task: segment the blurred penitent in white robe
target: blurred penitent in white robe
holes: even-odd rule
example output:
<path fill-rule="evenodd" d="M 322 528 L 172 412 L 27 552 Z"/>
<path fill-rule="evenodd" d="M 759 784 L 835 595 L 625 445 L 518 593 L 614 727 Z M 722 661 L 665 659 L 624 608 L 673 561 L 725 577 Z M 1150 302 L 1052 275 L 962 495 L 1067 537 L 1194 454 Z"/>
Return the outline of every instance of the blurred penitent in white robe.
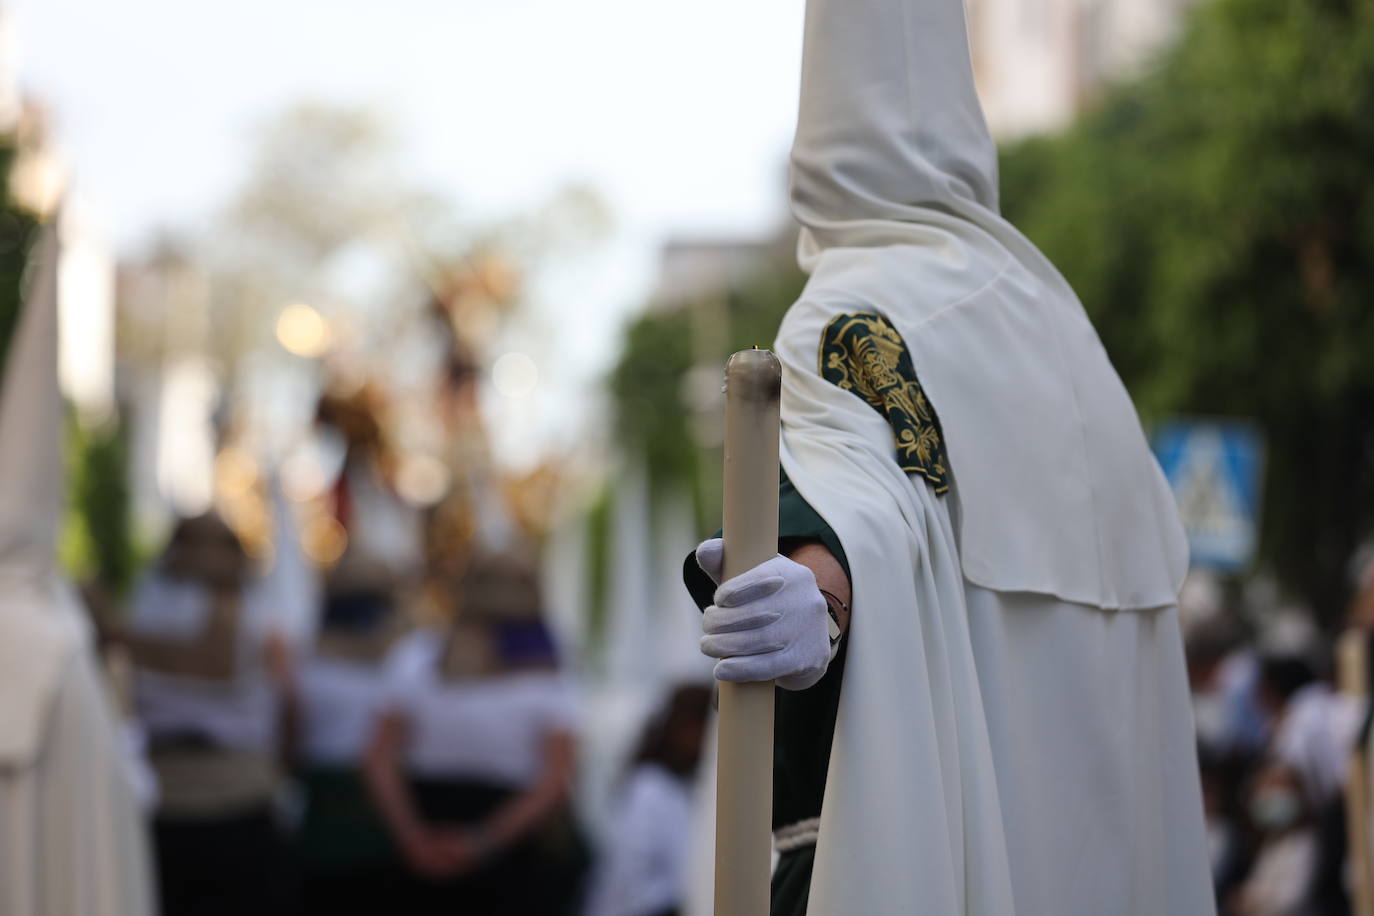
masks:
<path fill-rule="evenodd" d="M 26 295 L 8 345 L 0 387 L 0 913 L 10 916 L 151 916 L 156 910 L 145 829 L 138 805 L 130 762 L 106 686 L 99 675 L 87 616 L 56 566 L 56 538 L 63 505 L 62 402 L 58 386 L 56 292 L 58 247 L 56 225 L 48 224 L 31 254 Z"/>

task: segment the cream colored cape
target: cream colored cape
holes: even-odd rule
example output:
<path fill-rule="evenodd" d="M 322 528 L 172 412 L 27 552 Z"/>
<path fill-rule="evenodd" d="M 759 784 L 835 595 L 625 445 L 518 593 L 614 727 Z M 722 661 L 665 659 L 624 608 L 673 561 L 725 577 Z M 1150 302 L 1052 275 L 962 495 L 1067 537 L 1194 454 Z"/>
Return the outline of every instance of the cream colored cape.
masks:
<path fill-rule="evenodd" d="M 837 532 L 852 567 L 854 614 L 810 896 L 812 916 L 848 914 L 1203 914 L 1213 912 L 1190 711 L 1175 604 L 1187 553 L 1172 501 L 1129 399 L 1077 299 L 1053 267 L 997 212 L 996 155 L 974 93 L 961 0 L 808 0 L 800 117 L 792 157 L 792 197 L 809 284 L 782 324 L 775 346 L 784 366 L 782 464 L 799 492 Z M 832 317 L 853 312 L 879 312 L 900 332 L 943 430 L 953 487 L 943 496 L 898 468 L 888 422 L 867 403 L 819 377 L 817 346 Z"/>
<path fill-rule="evenodd" d="M 55 565 L 55 539 L 62 506 L 61 399 L 57 384 L 56 233 L 50 225 L 34 256 L 33 280 L 12 340 L 0 386 L 0 913 L 10 916 L 141 916 L 155 912 L 145 834 L 113 712 L 97 673 L 85 618 Z"/>

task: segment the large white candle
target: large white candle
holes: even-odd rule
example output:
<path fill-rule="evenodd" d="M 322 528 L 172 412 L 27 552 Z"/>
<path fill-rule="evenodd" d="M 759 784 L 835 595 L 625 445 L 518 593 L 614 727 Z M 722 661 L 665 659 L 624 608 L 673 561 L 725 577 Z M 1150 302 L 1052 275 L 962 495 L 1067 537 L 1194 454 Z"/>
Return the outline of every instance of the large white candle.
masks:
<path fill-rule="evenodd" d="M 773 682 L 741 684 L 719 683 L 715 900 L 715 916 L 765 916 L 769 911 L 772 800 L 773 728 Z M 780 363 L 768 350 L 755 349 L 736 352 L 726 364 L 723 533 L 724 541 L 724 578 L 734 577 L 773 557 L 777 550 L 778 526 Z"/>

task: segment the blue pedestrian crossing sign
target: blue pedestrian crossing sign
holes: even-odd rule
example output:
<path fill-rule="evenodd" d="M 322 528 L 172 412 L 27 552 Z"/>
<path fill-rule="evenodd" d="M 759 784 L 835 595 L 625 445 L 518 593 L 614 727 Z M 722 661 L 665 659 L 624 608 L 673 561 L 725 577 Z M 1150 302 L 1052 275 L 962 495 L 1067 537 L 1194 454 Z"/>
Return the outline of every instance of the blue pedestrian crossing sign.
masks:
<path fill-rule="evenodd" d="M 1153 450 L 1173 491 L 1190 546 L 1192 566 L 1234 573 L 1247 567 L 1253 557 L 1258 537 L 1264 446 L 1262 435 L 1254 425 L 1240 421 L 1177 419 L 1156 426 L 1151 437 Z"/>

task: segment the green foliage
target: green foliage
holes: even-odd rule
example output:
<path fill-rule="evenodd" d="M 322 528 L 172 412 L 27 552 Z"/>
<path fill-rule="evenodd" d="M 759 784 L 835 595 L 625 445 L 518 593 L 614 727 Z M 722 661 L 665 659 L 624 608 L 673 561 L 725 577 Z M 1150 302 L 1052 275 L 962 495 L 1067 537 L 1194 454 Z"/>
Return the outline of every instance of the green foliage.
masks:
<path fill-rule="evenodd" d="M 1091 114 L 1062 135 L 1028 140 L 1003 151 L 1003 209 L 1063 271 L 1083 300 L 1144 415 L 1183 412 L 1254 417 L 1267 432 L 1269 451 L 1261 558 L 1291 591 L 1312 602 L 1325 622 L 1335 623 L 1345 599 L 1347 558 L 1374 524 L 1374 315 L 1367 300 L 1374 283 L 1374 29 L 1374 6 L 1357 0 L 1214 0 L 1195 10 L 1180 41 L 1143 80 L 1115 91 Z"/>
<path fill-rule="evenodd" d="M 76 581 L 97 583 L 106 594 L 117 597 L 123 594 L 132 582 L 136 569 L 136 552 L 131 535 L 127 437 L 121 424 L 111 423 L 97 429 L 87 429 L 69 412 L 66 443 L 70 500 L 60 542 L 60 555 L 64 567 Z"/>
<path fill-rule="evenodd" d="M 795 265 L 794 245 L 788 244 L 767 264 L 746 281 L 728 291 L 727 304 L 730 325 L 726 351 L 732 352 L 754 346 L 771 347 L 784 314 L 798 297 L 805 282 L 805 277 Z"/>
<path fill-rule="evenodd" d="M 585 518 L 587 551 L 586 560 L 588 573 L 586 598 L 589 615 L 587 622 L 587 643 L 595 657 L 585 660 L 594 665 L 601 661 L 605 643 L 610 593 L 610 574 L 612 567 L 612 521 L 615 492 L 614 487 L 605 487 L 589 510 Z"/>
<path fill-rule="evenodd" d="M 689 489 L 701 530 L 714 530 L 719 521 L 721 455 L 718 447 L 704 445 L 696 427 L 701 421 L 720 422 L 711 416 L 695 417 L 689 394 L 689 371 L 700 366 L 706 373 L 722 368 L 729 353 L 753 346 L 770 347 L 783 315 L 799 294 L 805 279 L 793 263 L 790 244 L 765 253 L 754 274 L 724 290 L 723 301 L 692 302 L 673 309 L 650 310 L 638 316 L 627 328 L 620 359 L 610 377 L 618 438 L 623 447 L 646 458 L 653 488 Z"/>
<path fill-rule="evenodd" d="M 629 455 L 642 456 L 648 469 L 652 496 L 687 492 L 691 496 L 699 532 L 704 534 L 719 528 L 720 517 L 722 452 L 702 425 L 720 425 L 723 418 L 696 402 L 689 388 L 723 378 L 724 359 L 732 352 L 752 346 L 770 346 L 783 315 L 802 289 L 804 278 L 792 262 L 791 245 L 763 254 L 756 272 L 712 299 L 645 311 L 632 320 L 625 330 L 620 358 L 608 378 L 619 444 Z M 615 486 L 612 482 L 589 511 L 586 523 L 590 613 L 588 643 L 597 652 L 604 643 L 611 574 L 612 535 Z M 655 498 L 650 513 L 663 503 Z"/>
<path fill-rule="evenodd" d="M 115 595 L 128 586 L 134 571 L 134 552 L 130 538 L 126 439 L 117 423 L 98 430 L 84 430 L 72 414 L 67 415 L 66 454 L 70 498 L 59 545 L 60 557 L 66 570 L 80 581 L 95 581 Z M 20 319 L 29 255 L 40 232 L 37 218 L 8 198 L 9 175 L 17 152 L 10 141 L 0 141 L 0 385 L 2 381 L 10 342 Z"/>
<path fill-rule="evenodd" d="M 697 467 L 696 449 L 691 436 L 687 409 L 682 398 L 683 379 L 693 363 L 693 346 L 690 316 L 684 311 L 651 311 L 638 316 L 627 328 L 621 358 L 610 376 L 610 388 L 616 409 L 617 436 L 624 446 L 645 457 L 655 484 L 689 481 Z"/>

